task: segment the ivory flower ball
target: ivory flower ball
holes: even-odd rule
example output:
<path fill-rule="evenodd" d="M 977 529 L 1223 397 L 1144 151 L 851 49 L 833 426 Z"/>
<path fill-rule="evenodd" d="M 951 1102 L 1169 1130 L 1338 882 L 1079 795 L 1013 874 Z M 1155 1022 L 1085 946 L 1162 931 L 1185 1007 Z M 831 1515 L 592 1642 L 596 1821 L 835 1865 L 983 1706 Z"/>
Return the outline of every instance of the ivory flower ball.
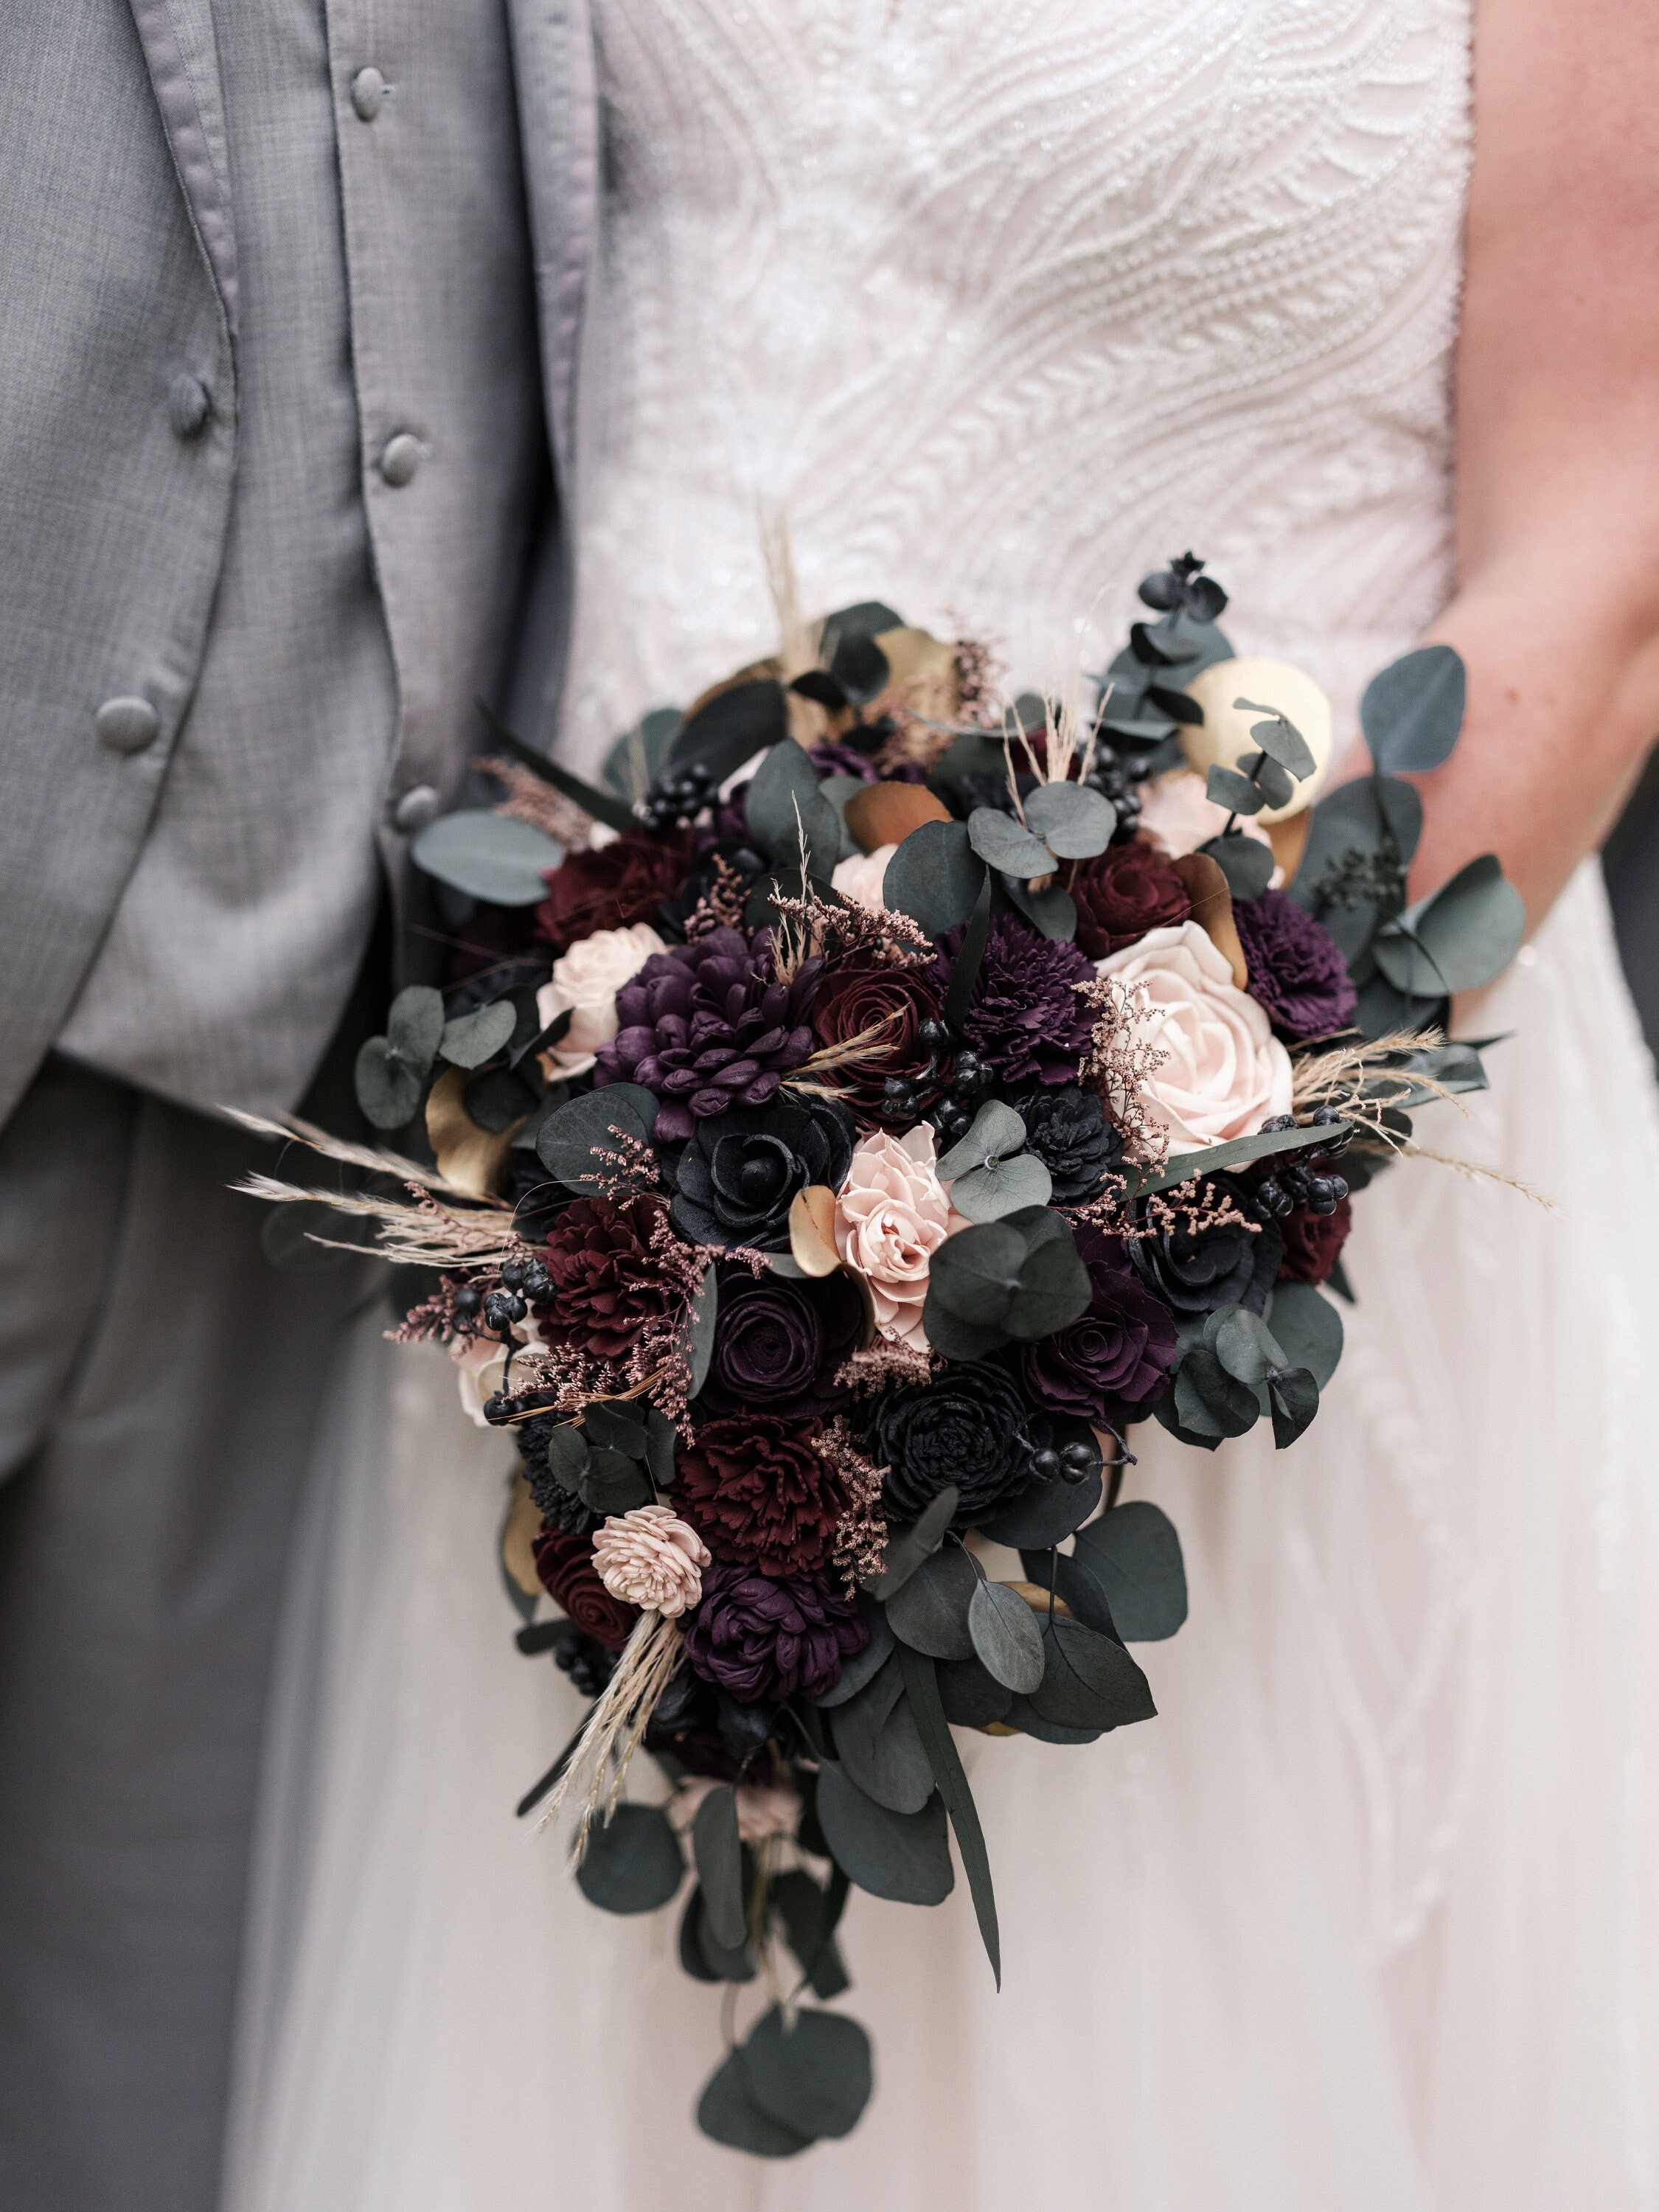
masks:
<path fill-rule="evenodd" d="M 1190 921 L 1149 933 L 1139 943 L 1097 963 L 1098 974 L 1141 989 L 1146 1004 L 1144 1034 L 1167 1055 L 1141 1088 L 1148 1117 L 1168 1129 L 1177 1148 L 1218 1144 L 1257 1132 L 1264 1120 L 1291 1112 L 1293 1073 L 1287 1051 L 1274 1036 L 1265 1008 L 1233 982 L 1231 965 L 1198 923 Z"/>
<path fill-rule="evenodd" d="M 550 981 L 538 992 L 538 1015 L 544 1028 L 568 1009 L 573 1017 L 562 1041 L 542 1055 L 550 1081 L 584 1073 L 592 1067 L 599 1047 L 615 1039 L 618 1030 L 616 992 L 635 975 L 648 958 L 666 950 L 663 939 L 647 923 L 637 922 L 628 927 L 599 931 L 575 943 L 553 963 Z"/>
<path fill-rule="evenodd" d="M 1251 735 L 1253 726 L 1265 718 L 1255 708 L 1267 707 L 1283 715 L 1305 739 L 1315 763 L 1312 775 L 1294 784 L 1291 798 L 1281 807 L 1264 807 L 1255 819 L 1265 825 L 1291 817 L 1314 803 L 1328 776 L 1334 758 L 1333 716 L 1328 697 L 1306 674 L 1286 662 L 1253 657 L 1212 663 L 1187 688 L 1187 694 L 1204 712 L 1202 726 L 1182 726 L 1180 735 L 1182 753 L 1202 776 L 1212 764 L 1236 768 L 1243 758 L 1254 759 L 1261 750 Z M 1241 697 L 1255 703 L 1249 708 L 1234 704 Z"/>

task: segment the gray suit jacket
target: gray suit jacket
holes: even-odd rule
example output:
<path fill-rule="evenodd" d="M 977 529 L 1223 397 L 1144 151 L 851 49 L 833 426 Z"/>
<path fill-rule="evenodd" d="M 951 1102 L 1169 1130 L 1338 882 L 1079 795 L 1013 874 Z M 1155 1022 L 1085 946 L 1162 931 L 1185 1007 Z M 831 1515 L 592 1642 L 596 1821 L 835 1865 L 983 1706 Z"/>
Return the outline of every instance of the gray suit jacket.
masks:
<path fill-rule="evenodd" d="M 211 0 L 101 0 L 92 7 L 48 8 L 9 0 L 0 35 L 0 1119 L 4 1117 L 60 1031 L 148 835 L 204 654 L 235 484 L 239 331 L 237 243 Z M 445 619 L 457 595 L 503 591 L 501 551 L 476 547 L 467 514 L 491 459 L 486 394 L 465 421 L 467 357 L 445 357 L 446 333 L 421 307 L 421 231 L 375 196 L 453 188 L 466 161 L 466 143 L 403 142 L 391 185 L 349 133 L 354 70 L 394 42 L 407 69 L 441 86 L 469 7 L 502 0 L 329 0 L 328 33 L 352 285 L 352 343 L 374 564 L 396 664 L 399 718 L 386 801 L 417 785 L 451 789 L 477 735 L 470 699 L 477 680 Z M 567 513 L 575 366 L 598 209 L 598 125 L 587 0 L 506 0 L 521 115 L 526 203 L 534 265 L 548 441 Z M 514 708 L 531 734 L 550 737 L 568 566 L 557 526 L 531 562 L 525 645 Z M 416 406 L 454 404 L 459 465 L 422 477 L 420 532 L 381 528 L 386 440 L 410 421 L 411 385 Z M 214 394 L 210 437 L 180 422 L 182 371 Z M 292 1088 L 296 1096 L 320 1041 L 296 1041 Z M 487 345 L 489 321 L 466 300 L 457 322 Z M 405 841 L 386 826 L 386 856 L 400 864 Z"/>

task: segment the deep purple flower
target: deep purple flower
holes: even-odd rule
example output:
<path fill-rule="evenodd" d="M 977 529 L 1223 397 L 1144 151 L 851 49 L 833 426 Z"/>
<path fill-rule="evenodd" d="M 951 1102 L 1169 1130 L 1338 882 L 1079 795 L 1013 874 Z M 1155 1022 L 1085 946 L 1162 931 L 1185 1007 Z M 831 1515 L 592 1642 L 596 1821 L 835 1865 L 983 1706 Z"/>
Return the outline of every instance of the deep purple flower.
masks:
<path fill-rule="evenodd" d="M 809 1697 L 823 1696 L 837 1682 L 846 1661 L 866 1646 L 872 1632 L 853 1600 L 833 1577 L 821 1572 L 770 1578 L 750 1566 L 717 1563 L 703 1571 L 702 1601 L 686 1620 L 686 1656 L 696 1672 L 744 1704 L 783 1699 L 803 1691 Z"/>
<path fill-rule="evenodd" d="M 992 921 L 963 1025 L 964 1039 L 1004 1083 L 1073 1084 L 1092 1041 L 1094 1014 L 1073 987 L 1095 980 L 1095 966 L 1073 942 L 1046 939 L 1018 915 L 1006 914 Z M 941 940 L 940 974 L 946 986 L 963 933 L 958 928 Z"/>
<path fill-rule="evenodd" d="M 1277 1033 L 1291 1042 L 1329 1035 L 1347 1026 L 1356 1012 L 1357 996 L 1341 951 L 1324 927 L 1285 892 L 1267 890 L 1255 899 L 1235 901 L 1234 915 L 1249 969 L 1249 990 L 1267 1012 Z"/>
<path fill-rule="evenodd" d="M 738 1105 L 762 1106 L 775 1094 L 781 1073 L 809 1057 L 814 1042 L 807 1016 L 819 981 L 822 962 L 807 958 L 787 985 L 775 977 L 770 938 L 763 935 L 752 948 L 738 931 L 728 927 L 653 957 L 616 995 L 619 1034 L 598 1054 L 594 1084 L 638 1083 L 661 1101 L 653 1133 L 663 1142 L 689 1139 L 695 1120 L 716 1116 Z"/>
<path fill-rule="evenodd" d="M 838 775 L 855 776 L 866 783 L 878 781 L 880 774 L 869 757 L 846 743 L 826 738 L 808 748 L 808 757 L 820 780 Z"/>
<path fill-rule="evenodd" d="M 757 1279 L 746 1267 L 721 1264 L 718 1272 L 718 1300 L 714 1347 L 699 1409 L 710 1417 L 734 1415 L 750 1410 L 784 1413 L 793 1419 L 828 1414 L 846 1395 L 834 1382 L 835 1374 L 860 1341 L 864 1319 L 862 1303 L 850 1278 L 841 1272 L 821 1279 L 789 1280 L 769 1273 Z"/>
<path fill-rule="evenodd" d="M 1085 1223 L 1075 1228 L 1076 1247 L 1088 1273 L 1093 1292 L 1091 1306 L 1079 1320 L 1040 1341 L 1024 1346 L 1018 1355 L 1022 1382 L 1033 1399 L 1050 1412 L 1073 1414 L 1098 1425 L 1118 1427 L 1139 1416 L 1163 1389 L 1177 1356 L 1177 1332 L 1170 1310 L 1137 1278 L 1121 1241 Z"/>

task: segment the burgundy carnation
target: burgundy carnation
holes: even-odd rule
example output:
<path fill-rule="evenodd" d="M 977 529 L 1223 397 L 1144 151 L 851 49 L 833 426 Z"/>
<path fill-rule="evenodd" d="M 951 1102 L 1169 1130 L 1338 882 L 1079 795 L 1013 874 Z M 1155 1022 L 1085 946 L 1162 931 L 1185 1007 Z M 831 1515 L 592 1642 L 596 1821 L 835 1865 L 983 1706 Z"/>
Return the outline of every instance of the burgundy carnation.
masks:
<path fill-rule="evenodd" d="M 1170 860 L 1152 842 L 1138 839 L 1109 844 L 1103 853 L 1077 864 L 1068 886 L 1078 909 L 1077 945 L 1091 959 L 1099 959 L 1130 946 L 1153 928 L 1175 925 L 1188 918 L 1192 905 L 1184 884 Z"/>
<path fill-rule="evenodd" d="M 782 1073 L 810 1056 L 813 1040 L 807 1019 L 820 979 L 823 962 L 815 957 L 805 960 L 787 984 L 775 976 L 770 937 L 760 937 L 753 951 L 739 931 L 723 927 L 692 943 L 653 957 L 617 994 L 618 1036 L 599 1051 L 594 1084 L 639 1083 L 661 1101 L 653 1133 L 665 1142 L 688 1139 L 695 1120 L 713 1118 L 738 1105 L 761 1107 L 775 1096 Z"/>
<path fill-rule="evenodd" d="M 574 1625 L 611 1650 L 621 1650 L 640 1616 L 637 1609 L 611 1595 L 594 1567 L 590 1539 L 548 1528 L 534 1540 L 532 1548 L 538 1573 L 544 1587 Z"/>
<path fill-rule="evenodd" d="M 1347 1026 L 1356 1012 L 1357 996 L 1342 952 L 1327 930 L 1285 893 L 1268 890 L 1255 899 L 1235 901 L 1234 915 L 1249 969 L 1249 991 L 1267 1011 L 1277 1033 L 1291 1042 L 1329 1035 Z"/>
<path fill-rule="evenodd" d="M 1009 914 L 993 921 L 962 1030 L 965 1040 L 1005 1083 L 1073 1083 L 1092 1041 L 1094 1014 L 1073 987 L 1096 980 L 1093 964 L 1074 943 L 1045 938 L 1018 915 Z M 939 972 L 947 981 L 963 934 L 958 928 L 942 939 Z"/>
<path fill-rule="evenodd" d="M 868 1644 L 871 1631 L 852 1597 L 828 1576 L 818 1572 L 777 1579 L 741 1565 L 716 1564 L 704 1573 L 702 1599 L 686 1627 L 686 1651 L 696 1673 L 745 1705 L 786 1698 L 803 1691 L 809 1697 L 823 1696 L 838 1681 L 845 1662 Z"/>
<path fill-rule="evenodd" d="M 1352 1201 L 1344 1196 L 1329 1215 L 1321 1216 L 1304 1206 L 1279 1223 L 1285 1248 L 1279 1271 L 1279 1278 L 1317 1285 L 1325 1283 L 1334 1268 L 1352 1227 Z"/>
<path fill-rule="evenodd" d="M 578 1199 L 562 1210 L 550 1228 L 543 1260 L 556 1288 L 550 1299 L 536 1309 L 545 1341 L 614 1360 L 626 1356 L 642 1330 L 660 1325 L 683 1294 L 669 1285 L 649 1243 L 664 1212 L 657 1200 L 646 1195 L 623 1199 Z"/>
<path fill-rule="evenodd" d="M 753 1413 L 704 1423 L 696 1430 L 693 1443 L 678 1453 L 674 1503 L 719 1560 L 753 1566 L 774 1577 L 806 1572 L 827 1564 L 847 1502 L 844 1481 L 813 1447 L 820 1428 L 815 1418 L 793 1425 L 773 1415 Z"/>
<path fill-rule="evenodd" d="M 1177 1331 L 1170 1309 L 1134 1274 L 1121 1242 L 1085 1223 L 1075 1227 L 1076 1247 L 1088 1273 L 1093 1293 L 1090 1308 L 1074 1322 L 1019 1352 L 1021 1378 L 1033 1399 L 1049 1411 L 1076 1415 L 1099 1425 L 1119 1427 L 1139 1416 L 1163 1389 L 1177 1357 Z"/>
<path fill-rule="evenodd" d="M 688 865 L 684 852 L 673 842 L 628 832 L 604 847 L 570 854 L 545 877 L 549 894 L 536 909 L 536 928 L 557 956 L 599 930 L 623 927 L 651 917 L 660 902 L 673 896 Z"/>
<path fill-rule="evenodd" d="M 848 964 L 832 970 L 821 983 L 812 1008 L 811 1026 L 818 1042 L 824 1047 L 845 1043 L 878 1024 L 885 1024 L 875 1042 L 882 1047 L 878 1057 L 842 1062 L 829 1077 L 853 1111 L 866 1124 L 876 1117 L 889 1079 L 920 1077 L 931 1058 L 917 1035 L 922 1023 L 941 1018 L 943 996 L 932 968 L 901 969 Z"/>

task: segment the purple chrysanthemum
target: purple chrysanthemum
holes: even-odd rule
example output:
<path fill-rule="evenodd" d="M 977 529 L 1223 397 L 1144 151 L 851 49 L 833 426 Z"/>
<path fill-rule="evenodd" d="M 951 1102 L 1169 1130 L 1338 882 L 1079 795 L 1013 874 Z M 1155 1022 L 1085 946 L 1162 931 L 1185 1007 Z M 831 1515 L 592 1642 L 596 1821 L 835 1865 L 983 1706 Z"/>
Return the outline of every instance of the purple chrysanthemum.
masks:
<path fill-rule="evenodd" d="M 809 1057 L 814 1042 L 807 1018 L 821 974 L 821 960 L 809 957 L 787 984 L 775 975 L 770 938 L 763 935 L 752 948 L 738 931 L 728 927 L 653 957 L 617 994 L 618 1035 L 598 1053 L 594 1084 L 638 1083 L 660 1100 L 654 1134 L 664 1142 L 689 1139 L 695 1121 L 724 1114 L 733 1107 L 764 1105 L 776 1092 L 781 1073 Z"/>
<path fill-rule="evenodd" d="M 1043 937 L 1021 917 L 1010 914 L 993 921 L 963 1024 L 964 1040 L 1005 1083 L 1058 1085 L 1073 1082 L 1092 1041 L 1094 1014 L 1074 987 L 1095 980 L 1095 966 L 1074 943 Z M 962 936 L 958 929 L 945 939 L 939 972 L 947 983 Z"/>
<path fill-rule="evenodd" d="M 1254 899 L 1235 901 L 1234 917 L 1249 968 L 1249 991 L 1266 1010 L 1278 1034 L 1292 1042 L 1329 1035 L 1347 1026 L 1356 1011 L 1357 997 L 1342 952 L 1327 930 L 1286 893 L 1269 890 Z"/>

